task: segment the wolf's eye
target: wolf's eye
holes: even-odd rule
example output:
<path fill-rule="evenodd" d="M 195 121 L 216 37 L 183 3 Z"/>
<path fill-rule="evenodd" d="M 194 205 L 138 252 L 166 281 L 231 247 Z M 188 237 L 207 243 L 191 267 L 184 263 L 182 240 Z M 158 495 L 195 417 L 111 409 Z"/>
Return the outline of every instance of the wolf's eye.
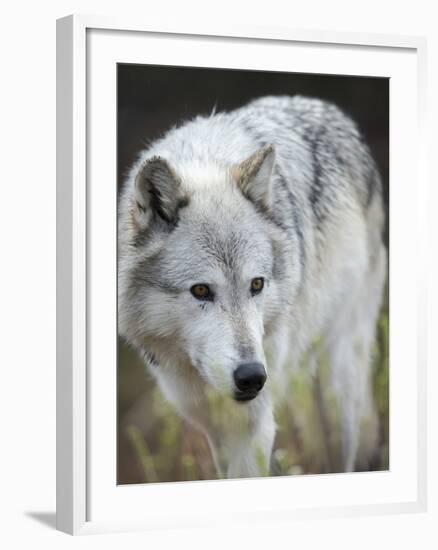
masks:
<path fill-rule="evenodd" d="M 258 278 L 254 278 L 251 282 L 251 290 L 252 296 L 261 292 L 264 286 L 264 279 L 260 277 Z"/>
<path fill-rule="evenodd" d="M 199 300 L 212 300 L 213 296 L 213 295 L 208 286 L 204 284 L 196 284 L 196 285 L 191 286 L 190 291 L 193 296 Z"/>

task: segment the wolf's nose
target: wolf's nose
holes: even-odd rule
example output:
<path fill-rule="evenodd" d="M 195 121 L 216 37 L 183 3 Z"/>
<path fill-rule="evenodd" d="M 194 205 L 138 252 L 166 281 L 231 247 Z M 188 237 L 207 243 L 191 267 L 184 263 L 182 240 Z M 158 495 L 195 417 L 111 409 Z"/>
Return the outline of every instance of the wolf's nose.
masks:
<path fill-rule="evenodd" d="M 263 387 L 267 378 L 266 372 L 263 364 L 255 362 L 253 363 L 248 363 L 240 364 L 234 372 L 234 381 L 239 391 L 247 393 L 259 392 Z"/>

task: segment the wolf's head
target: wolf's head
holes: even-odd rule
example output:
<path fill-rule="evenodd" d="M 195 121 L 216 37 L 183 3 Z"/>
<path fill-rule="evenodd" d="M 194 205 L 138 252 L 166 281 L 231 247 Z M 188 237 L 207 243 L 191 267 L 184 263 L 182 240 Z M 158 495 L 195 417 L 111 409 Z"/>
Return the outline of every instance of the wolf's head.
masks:
<path fill-rule="evenodd" d="M 214 164 L 191 163 L 174 165 L 162 156 L 149 158 L 136 167 L 121 200 L 119 238 L 119 330 L 131 343 L 156 355 L 158 368 L 194 368 L 205 382 L 219 391 L 242 401 L 253 399 L 263 387 L 267 376 L 267 368 L 262 341 L 283 309 L 287 241 L 283 232 L 270 220 L 271 204 L 271 179 L 275 156 L 273 148 L 268 146 L 258 151 L 242 163 L 227 167 Z"/>

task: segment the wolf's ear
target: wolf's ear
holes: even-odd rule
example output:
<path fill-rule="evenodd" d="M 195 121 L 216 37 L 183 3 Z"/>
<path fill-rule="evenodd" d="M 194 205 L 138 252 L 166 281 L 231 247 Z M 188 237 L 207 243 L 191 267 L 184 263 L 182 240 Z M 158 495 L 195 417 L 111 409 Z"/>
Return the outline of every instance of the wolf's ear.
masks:
<path fill-rule="evenodd" d="M 171 225 L 175 225 L 177 221 L 177 217 L 179 208 L 186 204 L 181 189 L 181 183 L 179 178 L 165 159 L 156 156 L 148 160 L 140 167 L 135 179 L 135 186 L 133 212 L 136 223 L 142 228 L 146 227 L 155 216 L 159 216 L 160 219 Z"/>
<path fill-rule="evenodd" d="M 254 154 L 238 165 L 233 167 L 231 171 L 234 178 L 243 194 L 251 201 L 265 209 L 271 208 L 271 177 L 275 160 L 275 151 L 273 146 L 269 145 L 258 150 Z"/>

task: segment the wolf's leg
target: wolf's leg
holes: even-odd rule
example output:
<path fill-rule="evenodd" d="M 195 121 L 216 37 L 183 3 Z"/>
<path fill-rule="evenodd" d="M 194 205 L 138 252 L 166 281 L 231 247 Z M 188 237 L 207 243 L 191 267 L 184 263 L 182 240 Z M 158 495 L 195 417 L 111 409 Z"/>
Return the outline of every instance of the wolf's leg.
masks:
<path fill-rule="evenodd" d="M 328 346 L 330 367 L 332 372 L 332 386 L 338 406 L 341 447 L 341 467 L 343 471 L 348 472 L 353 471 L 359 443 L 360 415 L 360 392 L 357 368 L 358 367 L 351 340 L 348 334 L 338 334 L 335 342 L 331 341 Z"/>
<path fill-rule="evenodd" d="M 344 471 L 354 471 L 359 446 L 361 421 L 367 418 L 375 420 L 375 415 L 372 391 L 371 368 L 371 352 L 373 343 L 375 339 L 376 327 L 381 302 L 386 270 L 386 254 L 382 245 L 371 266 L 358 293 L 354 297 L 350 305 L 343 310 L 333 328 L 328 339 L 329 362 L 332 373 L 332 382 L 339 409 L 341 438 L 341 453 L 342 467 Z"/>
<path fill-rule="evenodd" d="M 256 414 L 257 418 L 253 418 L 254 425 L 250 426 L 250 430 L 245 434 L 236 434 L 227 441 L 228 462 L 227 475 L 228 478 L 235 478 L 268 476 L 270 472 L 269 468 L 271 455 L 275 436 L 275 423 L 272 408 L 269 406 L 265 406 L 263 412 Z"/>

